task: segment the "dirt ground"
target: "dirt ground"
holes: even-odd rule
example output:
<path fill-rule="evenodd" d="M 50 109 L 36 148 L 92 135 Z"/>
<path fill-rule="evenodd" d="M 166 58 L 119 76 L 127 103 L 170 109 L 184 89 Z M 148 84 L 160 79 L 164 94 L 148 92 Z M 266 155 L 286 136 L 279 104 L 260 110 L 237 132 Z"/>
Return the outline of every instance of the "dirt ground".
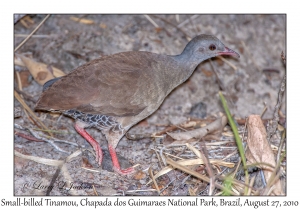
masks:
<path fill-rule="evenodd" d="M 208 60 L 200 64 L 190 78 L 184 83 L 176 88 L 166 99 L 160 108 L 152 115 L 132 128 L 128 133 L 135 134 L 143 134 L 161 131 L 171 125 L 176 125 L 194 119 L 207 119 L 217 117 L 223 112 L 218 93 L 221 89 L 228 100 L 230 108 L 236 119 L 243 119 L 252 114 L 261 115 L 265 106 L 267 109 L 262 119 L 272 119 L 282 78 L 285 74 L 285 68 L 281 59 L 281 52 L 286 52 L 286 15 L 148 15 L 76 15 L 51 15 L 41 27 L 16 53 L 25 55 L 35 60 L 60 69 L 66 73 L 83 64 L 101 56 L 127 51 L 149 51 L 154 53 L 174 55 L 181 53 L 190 38 L 200 34 L 210 34 L 216 36 L 227 46 L 240 54 L 240 58 L 225 57 L 230 65 L 219 58 L 212 59 L 212 66 Z M 152 184 L 146 185 L 150 179 L 148 169 L 151 165 L 154 174 L 161 170 L 162 165 L 153 149 L 164 143 L 166 135 L 155 138 L 144 138 L 138 141 L 130 141 L 125 137 L 119 142 L 117 153 L 125 158 L 121 164 L 128 165 L 141 164 L 137 168 L 138 173 L 132 177 L 122 177 L 112 172 L 109 160 L 104 160 L 103 169 L 99 168 L 90 152 L 85 152 L 66 164 L 66 169 L 57 170 L 57 166 L 51 166 L 15 157 L 14 189 L 15 195 L 103 195 L 157 195 Z M 82 148 L 91 149 L 90 145 L 73 129 L 73 120 L 67 117 L 41 112 L 34 112 L 50 130 L 55 130 L 54 136 L 59 139 L 75 143 L 79 146 L 61 143 L 56 143 L 60 148 L 70 153 Z M 31 141 L 15 134 L 14 144 L 15 150 L 26 155 L 56 160 L 63 160 L 69 155 L 44 142 Z M 184 173 L 179 172 L 163 176 L 158 179 L 159 187 L 164 188 L 163 195 L 188 195 L 190 187 L 195 187 L 195 183 Z M 22 82 L 25 102 L 34 111 L 34 105 L 42 91 L 42 87 L 29 74 L 27 69 L 16 65 L 15 72 L 19 72 Z M 29 34 L 47 15 L 31 15 L 26 27 L 20 21 L 15 24 L 15 48 L 25 39 L 24 34 Z M 21 117 L 15 118 L 15 124 L 30 128 L 38 128 L 25 114 L 20 103 L 15 99 L 15 107 L 21 107 Z M 107 148 L 107 142 L 99 130 L 93 129 L 88 130 L 100 143 L 106 154 Z M 65 184 L 69 177 L 78 189 L 70 190 Z M 203 185 L 197 192 L 199 196 L 207 193 L 207 185 Z M 286 113 L 285 98 L 281 110 L 284 116 Z M 272 143 L 277 146 L 279 142 L 275 138 Z M 92 168 L 98 171 L 87 170 L 81 167 Z M 15 79 L 15 89 L 19 85 Z M 285 127 L 285 120 L 280 123 Z M 213 66 L 218 75 L 213 72 Z M 55 186 L 50 191 L 49 186 Z M 233 158 L 233 162 L 238 160 Z"/>

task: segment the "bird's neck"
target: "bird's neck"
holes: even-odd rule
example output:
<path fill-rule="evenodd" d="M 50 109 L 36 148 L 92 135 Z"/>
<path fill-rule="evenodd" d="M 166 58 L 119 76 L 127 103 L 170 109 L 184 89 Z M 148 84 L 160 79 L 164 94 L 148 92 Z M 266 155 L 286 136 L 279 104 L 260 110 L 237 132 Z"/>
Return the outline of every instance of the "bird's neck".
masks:
<path fill-rule="evenodd" d="M 190 56 L 186 54 L 183 53 L 178 55 L 172 56 L 174 60 L 175 60 L 187 69 L 192 71 L 196 68 L 198 64 L 202 62 L 203 61 L 200 61 L 194 60 L 192 55 Z"/>
<path fill-rule="evenodd" d="M 190 57 L 186 55 L 180 54 L 181 55 L 172 56 L 172 57 L 176 62 L 178 64 L 178 68 L 174 68 L 174 73 L 173 71 L 174 76 L 176 75 L 179 80 L 178 82 L 180 83 L 180 84 L 188 79 L 199 64 L 201 61 L 200 62 L 194 61 Z"/>

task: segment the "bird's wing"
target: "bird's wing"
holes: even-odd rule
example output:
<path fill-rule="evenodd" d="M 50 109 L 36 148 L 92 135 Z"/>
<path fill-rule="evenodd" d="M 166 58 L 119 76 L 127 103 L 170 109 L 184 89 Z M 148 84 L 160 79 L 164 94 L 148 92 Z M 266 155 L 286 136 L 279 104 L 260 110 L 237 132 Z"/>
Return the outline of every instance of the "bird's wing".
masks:
<path fill-rule="evenodd" d="M 96 114 L 101 114 L 113 116 L 131 116 L 139 114 L 142 110 L 146 108 L 148 104 L 147 100 L 143 100 L 143 91 L 147 91 L 152 88 L 151 92 L 155 91 L 155 86 L 151 85 L 151 80 L 153 72 L 151 68 L 151 63 L 156 54 L 145 52 L 125 52 L 99 58 L 83 65 L 79 67 L 67 75 L 55 82 L 43 92 L 36 106 L 36 109 L 45 110 L 61 110 L 59 111 L 74 109 L 87 113 Z"/>

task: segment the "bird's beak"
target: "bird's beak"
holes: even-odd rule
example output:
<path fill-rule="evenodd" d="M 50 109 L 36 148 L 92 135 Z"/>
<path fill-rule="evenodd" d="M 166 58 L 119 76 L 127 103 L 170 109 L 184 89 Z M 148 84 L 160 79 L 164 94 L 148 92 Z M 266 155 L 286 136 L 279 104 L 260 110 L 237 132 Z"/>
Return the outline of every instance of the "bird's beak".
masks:
<path fill-rule="evenodd" d="M 219 54 L 217 55 L 228 55 L 233 56 L 238 58 L 241 56 L 239 54 L 227 47 L 225 47 L 225 50 L 217 53 Z"/>

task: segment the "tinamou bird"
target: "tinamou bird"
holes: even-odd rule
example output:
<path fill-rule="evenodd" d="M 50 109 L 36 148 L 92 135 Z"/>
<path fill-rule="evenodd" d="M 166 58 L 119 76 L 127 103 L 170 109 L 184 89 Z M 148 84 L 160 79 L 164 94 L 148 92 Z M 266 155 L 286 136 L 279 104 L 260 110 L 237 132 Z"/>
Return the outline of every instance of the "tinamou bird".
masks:
<path fill-rule="evenodd" d="M 228 55 L 239 57 L 237 53 L 230 49 L 224 46 L 222 42 L 214 36 L 202 34 L 195 37 L 188 43 L 181 54 L 177 55 L 165 55 L 148 52 L 137 51 L 123 52 L 98 58 L 80 66 L 68 74 L 62 77 L 53 79 L 44 84 L 44 90 L 39 99 L 36 105 L 36 110 L 58 111 L 66 115 L 75 119 L 75 130 L 88 141 L 96 152 L 96 161 L 101 165 L 103 154 L 99 144 L 85 129 L 94 127 L 102 131 L 108 142 L 108 147 L 112 160 L 114 171 L 122 175 L 130 174 L 134 172 L 134 168 L 121 169 L 115 150 L 119 141 L 130 128 L 156 111 L 170 92 L 176 87 L 188 79 L 199 64 L 203 61 L 210 58 L 221 55 Z"/>

